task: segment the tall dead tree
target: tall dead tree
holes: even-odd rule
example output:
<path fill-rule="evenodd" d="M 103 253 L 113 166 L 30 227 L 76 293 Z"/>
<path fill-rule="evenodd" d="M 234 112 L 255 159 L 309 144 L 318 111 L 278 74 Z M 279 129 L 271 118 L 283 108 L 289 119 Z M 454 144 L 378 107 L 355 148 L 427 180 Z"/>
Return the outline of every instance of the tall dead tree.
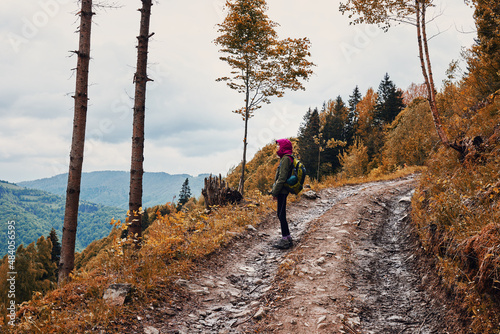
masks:
<path fill-rule="evenodd" d="M 76 72 L 76 85 L 74 97 L 74 114 L 72 144 L 71 148 L 64 220 L 61 247 L 61 253 L 59 267 L 58 282 L 61 284 L 68 279 L 70 274 L 74 267 L 75 246 L 81 179 L 84 151 L 85 134 L 88 98 L 88 78 L 90 54 L 91 28 L 93 12 L 92 11 L 92 0 L 81 0 L 80 22 L 79 33 L 79 50 L 73 52 L 78 56 Z"/>
<path fill-rule="evenodd" d="M 146 90 L 146 85 L 148 81 L 152 81 L 147 77 L 148 45 L 149 39 L 153 34 L 149 33 L 150 20 L 152 3 L 151 0 L 142 0 L 142 8 L 138 10 L 141 12 L 140 33 L 138 37 L 138 51 L 136 72 L 134 76 L 135 90 L 135 99 L 133 111 L 133 125 L 132 146 L 130 180 L 129 205 L 129 224 L 128 232 L 133 239 L 137 248 L 140 248 L 140 240 L 142 231 L 141 227 L 142 217 L 141 209 L 142 205 L 143 181 L 144 141 L 145 110 Z"/>

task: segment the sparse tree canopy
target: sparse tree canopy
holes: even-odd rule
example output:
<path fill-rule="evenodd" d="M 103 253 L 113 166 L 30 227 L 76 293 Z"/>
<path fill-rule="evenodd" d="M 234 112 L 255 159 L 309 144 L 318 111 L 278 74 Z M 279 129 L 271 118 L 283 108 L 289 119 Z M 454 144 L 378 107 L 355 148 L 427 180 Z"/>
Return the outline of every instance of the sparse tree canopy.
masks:
<path fill-rule="evenodd" d="M 408 23 L 416 25 L 416 13 L 421 5 L 427 8 L 433 6 L 433 0 L 415 0 L 411 1 L 405 0 L 383 0 L 379 1 L 367 0 L 348 0 L 344 3 L 340 3 L 339 10 L 343 13 L 349 13 L 349 18 L 352 19 L 351 24 L 360 24 L 364 23 L 369 24 L 376 24 L 386 32 L 394 23 Z"/>
<path fill-rule="evenodd" d="M 220 52 L 226 54 L 219 58 L 228 63 L 232 69 L 231 76 L 218 78 L 217 81 L 226 81 L 229 87 L 245 95 L 245 106 L 233 112 L 241 114 L 245 124 L 244 144 L 242 166 L 242 173 L 238 190 L 243 193 L 246 156 L 248 121 L 256 109 L 260 108 L 262 103 L 269 103 L 272 96 L 282 97 L 287 89 L 296 90 L 304 88 L 300 80 L 308 80 L 312 72 L 313 63 L 307 60 L 310 55 L 309 51 L 310 43 L 308 38 L 279 40 L 274 28 L 277 24 L 269 19 L 265 13 L 267 9 L 266 0 L 236 0 L 225 2 L 228 13 L 223 23 L 219 25 L 220 36 L 214 42 L 221 47 Z"/>
<path fill-rule="evenodd" d="M 461 145 L 450 141 L 441 121 L 441 116 L 438 110 L 436 102 L 436 91 L 433 76 L 430 58 L 426 28 L 427 18 L 426 20 L 427 9 L 434 6 L 433 0 L 382 0 L 378 1 L 368 0 L 347 0 L 347 2 L 340 4 L 339 9 L 343 14 L 349 13 L 349 18 L 352 18 L 351 24 L 358 24 L 363 23 L 372 24 L 376 24 L 387 32 L 392 23 L 408 23 L 416 26 L 418 48 L 422 71 L 427 89 L 429 103 L 435 127 L 440 139 L 444 145 L 452 148 L 463 154 L 466 149 Z"/>

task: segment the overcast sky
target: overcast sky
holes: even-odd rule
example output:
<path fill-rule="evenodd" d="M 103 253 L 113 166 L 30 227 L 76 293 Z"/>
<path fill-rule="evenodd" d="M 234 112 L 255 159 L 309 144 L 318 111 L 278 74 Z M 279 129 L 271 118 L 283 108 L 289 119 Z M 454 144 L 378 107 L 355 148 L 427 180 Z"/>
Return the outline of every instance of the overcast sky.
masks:
<path fill-rule="evenodd" d="M 217 46 L 212 42 L 218 35 L 216 26 L 225 16 L 222 0 L 160 0 L 152 7 L 151 30 L 155 34 L 150 43 L 149 76 L 155 81 L 148 84 L 146 120 L 145 171 L 175 174 L 225 173 L 241 161 L 243 129 L 241 117 L 230 112 L 243 106 L 243 96 L 214 79 L 230 74 L 228 65 L 220 60 Z M 0 179 L 15 182 L 46 177 L 67 172 L 72 131 L 75 77 L 72 69 L 76 67 L 76 59 L 69 51 L 78 49 L 78 36 L 75 32 L 79 22 L 77 0 L 2 0 L 0 6 L 0 74 Z M 303 116 L 310 107 L 321 107 L 324 101 L 340 96 L 346 101 L 357 84 L 363 95 L 370 86 L 376 90 L 386 71 L 398 88 L 406 89 L 411 83 L 422 83 L 414 26 L 399 25 L 385 33 L 372 26 L 349 26 L 347 17 L 340 15 L 337 0 L 268 0 L 270 19 L 280 24 L 277 30 L 280 38 L 310 38 L 315 73 L 305 85 L 306 91 L 287 92 L 283 98 L 274 98 L 271 104 L 263 106 L 249 122 L 249 159 L 261 147 L 275 139 L 296 135 Z M 116 0 L 122 7 L 118 9 L 97 9 L 93 20 L 86 150 L 83 171 L 110 170 L 129 170 L 134 88 L 132 81 L 135 70 L 140 1 Z M 460 58 L 461 47 L 470 47 L 475 36 L 472 12 L 461 0 L 438 1 L 442 14 L 429 27 L 433 33 L 442 32 L 429 43 L 436 82 L 440 86 L 450 61 Z"/>

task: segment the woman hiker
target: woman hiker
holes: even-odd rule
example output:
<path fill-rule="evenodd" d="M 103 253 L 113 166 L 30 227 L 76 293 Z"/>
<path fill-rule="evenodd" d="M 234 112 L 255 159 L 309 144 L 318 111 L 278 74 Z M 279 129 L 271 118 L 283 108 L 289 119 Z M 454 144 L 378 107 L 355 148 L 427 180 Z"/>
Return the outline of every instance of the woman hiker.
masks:
<path fill-rule="evenodd" d="M 293 167 L 293 156 L 292 158 L 293 150 L 292 143 L 287 139 L 280 139 L 275 142 L 279 145 L 277 152 L 277 154 L 280 158 L 280 163 L 276 173 L 275 180 L 271 193 L 273 197 L 277 202 L 277 215 L 279 219 L 281 227 L 282 237 L 273 247 L 280 249 L 287 249 L 293 246 L 293 242 L 290 233 L 286 216 L 286 205 L 287 197 L 289 193 L 288 189 L 284 186 L 288 178 Z"/>

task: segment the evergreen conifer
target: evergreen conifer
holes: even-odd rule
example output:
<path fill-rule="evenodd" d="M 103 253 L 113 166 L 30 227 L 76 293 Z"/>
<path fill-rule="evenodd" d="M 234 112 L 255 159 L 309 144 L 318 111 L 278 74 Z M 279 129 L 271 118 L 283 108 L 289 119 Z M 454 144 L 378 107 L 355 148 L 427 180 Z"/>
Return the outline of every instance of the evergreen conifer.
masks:
<path fill-rule="evenodd" d="M 396 117 L 401 111 L 404 107 L 403 98 L 403 92 L 397 89 L 394 83 L 390 79 L 389 75 L 386 73 L 384 77 L 379 86 L 377 93 L 377 103 L 375 107 L 375 125 L 379 125 L 390 124 Z"/>
<path fill-rule="evenodd" d="M 60 256 L 61 250 L 61 245 L 58 238 L 57 234 L 54 228 L 52 228 L 50 233 L 48 237 L 47 238 L 51 240 L 52 245 L 51 256 L 51 261 L 57 264 L 59 263 Z"/>
<path fill-rule="evenodd" d="M 315 137 L 319 136 L 320 130 L 320 123 L 318 111 L 316 107 L 312 112 L 310 108 L 303 118 L 304 120 L 299 129 L 298 138 L 298 151 L 301 161 L 304 165 L 308 174 L 312 179 L 316 177 L 316 172 L 318 169 L 318 159 L 319 145 L 314 140 Z"/>
<path fill-rule="evenodd" d="M 179 194 L 179 200 L 177 208 L 179 211 L 189 199 L 191 196 L 191 191 L 189 185 L 189 180 L 190 179 L 186 178 L 182 186 L 181 190 Z"/>

